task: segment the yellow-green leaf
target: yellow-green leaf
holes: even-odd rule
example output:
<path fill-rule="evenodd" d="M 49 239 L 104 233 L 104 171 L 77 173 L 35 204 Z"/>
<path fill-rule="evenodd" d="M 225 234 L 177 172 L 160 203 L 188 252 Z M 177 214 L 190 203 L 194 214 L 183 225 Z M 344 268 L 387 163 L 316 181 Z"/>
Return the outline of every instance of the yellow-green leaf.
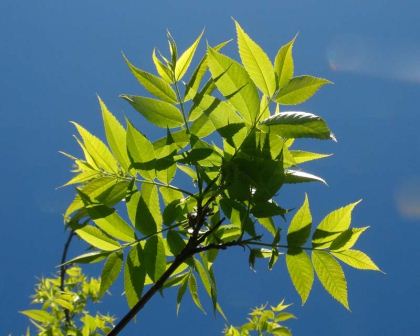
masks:
<path fill-rule="evenodd" d="M 238 63 L 232 59 L 209 47 L 207 55 L 209 68 L 216 85 L 219 90 L 237 110 L 249 124 L 253 124 L 259 112 L 259 105 L 260 103 L 258 93 L 254 83 L 253 83 L 245 69 Z"/>
<path fill-rule="evenodd" d="M 159 100 L 146 97 L 126 95 L 121 95 L 122 98 L 126 100 L 141 114 L 149 121 L 159 127 L 164 128 L 172 128 L 181 126 L 184 123 L 181 111 L 176 107 L 174 105 L 164 101 Z"/>
<path fill-rule="evenodd" d="M 154 165 L 155 159 L 155 152 L 152 143 L 148 140 L 146 136 L 136 129 L 131 123 L 132 122 L 127 121 L 127 131 L 126 135 L 127 139 L 127 151 L 133 166 L 135 168 L 139 171 L 140 175 L 149 180 L 153 180 L 156 174 L 155 173 Z"/>
<path fill-rule="evenodd" d="M 43 310 L 26 310 L 20 312 L 24 315 L 35 321 L 40 322 L 46 324 L 51 323 L 54 319 L 54 317 L 47 312 Z"/>
<path fill-rule="evenodd" d="M 120 250 L 109 255 L 104 265 L 101 275 L 101 280 L 99 293 L 99 297 L 102 297 L 104 293 L 108 290 L 118 277 L 119 273 L 120 273 L 123 261 L 123 254 Z"/>
<path fill-rule="evenodd" d="M 249 75 L 256 85 L 263 93 L 269 97 L 272 97 L 276 90 L 276 81 L 273 66 L 269 58 L 262 48 L 247 35 L 238 22 L 235 21 L 239 53 L 244 66 Z"/>
<path fill-rule="evenodd" d="M 314 273 L 311 261 L 306 252 L 301 249 L 290 249 L 289 247 L 286 257 L 286 263 L 289 274 L 293 284 L 296 290 L 300 296 L 302 301 L 302 306 L 306 302 L 312 288 L 313 283 L 314 279 Z"/>
<path fill-rule="evenodd" d="M 312 240 L 313 246 L 322 247 L 329 247 L 334 239 L 338 237 L 342 232 L 348 229 L 351 223 L 351 218 L 352 212 L 356 205 L 362 201 L 360 200 L 335 210 L 330 213 L 321 221 L 313 235 Z"/>
<path fill-rule="evenodd" d="M 145 268 L 143 264 L 142 248 L 140 244 L 136 244 L 138 245 L 133 246 L 128 254 L 125 264 L 124 269 L 124 283 L 125 295 L 128 304 L 130 308 L 134 306 L 138 301 L 141 297 L 144 285 L 146 274 Z"/>
<path fill-rule="evenodd" d="M 347 284 L 345 276 L 343 271 L 340 265 L 328 252 L 324 251 L 314 250 L 312 253 L 312 262 L 316 273 L 321 283 L 328 293 L 335 299 L 342 304 L 345 308 L 349 310 L 349 307 L 347 293 Z"/>
<path fill-rule="evenodd" d="M 93 226 L 87 225 L 79 229 L 75 230 L 75 232 L 80 238 L 84 240 L 92 246 L 104 251 L 113 251 L 118 249 L 121 247 L 119 243 L 106 235 L 100 230 Z"/>
<path fill-rule="evenodd" d="M 369 228 L 367 227 L 363 227 L 361 228 L 351 228 L 344 231 L 336 238 L 334 240 L 331 244 L 330 249 L 336 251 L 341 251 L 351 249 L 355 244 L 358 240 L 361 234 Z"/>
<path fill-rule="evenodd" d="M 368 270 L 381 271 L 378 266 L 374 263 L 368 255 L 361 251 L 352 249 L 353 250 L 349 250 L 337 252 L 331 252 L 333 256 L 340 260 L 346 264 L 354 268 L 364 270 Z"/>
<path fill-rule="evenodd" d="M 172 76 L 173 78 L 173 76 L 170 69 L 159 60 L 156 54 L 156 49 L 153 49 L 152 58 L 153 61 L 155 65 L 156 69 L 158 73 L 161 77 L 164 80 L 168 83 L 172 83 L 173 81 Z"/>
<path fill-rule="evenodd" d="M 107 140 L 113 154 L 120 164 L 127 171 L 129 166 L 129 161 L 126 148 L 126 132 L 124 128 L 115 117 L 108 109 L 100 97 L 98 97 L 99 103 L 101 108 L 103 121 Z"/>
<path fill-rule="evenodd" d="M 178 81 L 182 79 L 188 69 L 189 65 L 190 65 L 193 58 L 198 45 L 204 32 L 204 30 L 193 43 L 179 58 L 176 63 L 175 68 L 175 79 Z"/>
<path fill-rule="evenodd" d="M 177 103 L 177 97 L 175 92 L 172 88 L 168 83 L 168 82 L 152 74 L 138 68 L 131 64 L 129 60 L 124 56 L 125 61 L 133 74 L 142 86 L 152 94 L 157 97 L 169 103 L 173 103 L 173 104 Z"/>
<path fill-rule="evenodd" d="M 305 75 L 296 77 L 290 80 L 286 86 L 280 90 L 276 98 L 277 102 L 283 105 L 295 105 L 300 104 L 304 102 L 310 98 L 323 86 L 327 84 L 331 84 L 330 80 Z"/>
<path fill-rule="evenodd" d="M 278 86 L 281 90 L 288 83 L 293 76 L 294 72 L 294 64 L 292 52 L 293 47 L 297 34 L 292 40 L 280 48 L 275 58 L 274 67 L 275 72 L 277 76 L 277 80 Z"/>
<path fill-rule="evenodd" d="M 100 139 L 93 135 L 80 125 L 74 122 L 73 122 L 83 141 L 84 147 L 94 161 L 96 165 L 100 168 L 110 172 L 118 173 L 119 170 L 117 162 L 107 147 Z"/>
<path fill-rule="evenodd" d="M 112 237 L 116 239 L 131 243 L 136 240 L 135 234 L 133 228 L 122 218 L 118 214 L 115 210 L 107 207 L 103 205 L 93 205 L 91 206 L 87 206 L 87 210 L 90 217 L 95 223 L 99 228 Z"/>
<path fill-rule="evenodd" d="M 305 198 L 303 203 L 299 210 L 295 214 L 290 224 L 287 235 L 287 241 L 289 247 L 299 247 L 306 243 L 311 231 L 312 219 L 307 194 L 305 194 Z"/>
<path fill-rule="evenodd" d="M 144 266 L 148 275 L 155 283 L 166 270 L 166 262 L 165 245 L 163 239 L 160 235 L 156 235 L 149 238 L 146 242 L 143 253 L 144 261 Z"/>
<path fill-rule="evenodd" d="M 206 314 L 206 313 L 201 303 L 198 293 L 197 282 L 195 277 L 193 273 L 191 273 L 188 279 L 189 279 L 188 284 L 189 290 L 194 303 L 202 312 Z"/>

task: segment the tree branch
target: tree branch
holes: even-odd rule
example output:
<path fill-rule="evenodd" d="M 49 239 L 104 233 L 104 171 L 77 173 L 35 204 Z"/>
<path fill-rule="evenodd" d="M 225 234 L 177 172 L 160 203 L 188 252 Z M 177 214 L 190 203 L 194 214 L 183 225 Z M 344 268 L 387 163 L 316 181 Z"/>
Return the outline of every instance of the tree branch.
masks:
<path fill-rule="evenodd" d="M 71 230 L 67 239 L 64 246 L 61 260 L 60 273 L 60 287 L 61 291 L 64 291 L 65 280 L 67 265 L 64 265 L 65 261 L 66 262 L 68 250 L 72 239 L 74 235 L 74 231 L 72 230 Z M 65 320 L 66 326 L 69 326 L 71 322 L 71 319 L 69 310 L 65 308 L 64 310 L 65 316 Z"/>

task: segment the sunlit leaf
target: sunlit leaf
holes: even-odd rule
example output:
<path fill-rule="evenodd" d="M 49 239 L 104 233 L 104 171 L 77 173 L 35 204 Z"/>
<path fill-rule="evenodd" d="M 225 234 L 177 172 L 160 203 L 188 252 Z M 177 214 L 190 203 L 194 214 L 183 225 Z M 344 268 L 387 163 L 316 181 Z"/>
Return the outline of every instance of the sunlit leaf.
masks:
<path fill-rule="evenodd" d="M 259 89 L 267 96 L 272 97 L 276 89 L 276 81 L 272 63 L 271 62 L 267 55 L 261 47 L 249 37 L 236 20 L 235 22 L 239 52 L 243 65 L 251 78 Z"/>
<path fill-rule="evenodd" d="M 203 313 L 206 313 L 203 307 L 199 298 L 198 292 L 197 283 L 196 279 L 193 273 L 191 273 L 188 280 L 188 285 L 190 293 L 194 303 Z"/>
<path fill-rule="evenodd" d="M 323 86 L 327 84 L 332 84 L 329 80 L 324 79 L 306 75 L 292 78 L 279 92 L 276 98 L 277 102 L 283 105 L 295 105 L 300 104 L 304 102 L 310 98 Z"/>
<path fill-rule="evenodd" d="M 186 291 L 189 281 L 189 274 L 188 276 L 184 278 L 179 287 L 177 295 L 176 304 L 176 309 L 177 315 L 178 315 L 182 299 Z"/>
<path fill-rule="evenodd" d="M 130 159 L 132 162 L 133 167 L 135 167 L 144 178 L 152 180 L 155 176 L 155 154 L 153 146 L 151 142 L 127 120 L 127 149 Z"/>
<path fill-rule="evenodd" d="M 121 251 L 117 251 L 110 254 L 107 259 L 104 265 L 101 276 L 101 281 L 99 293 L 99 297 L 102 297 L 103 295 L 110 287 L 115 281 L 120 273 L 123 261 L 123 255 Z"/>
<path fill-rule="evenodd" d="M 347 250 L 352 248 L 358 240 L 361 234 L 368 229 L 368 227 L 365 227 L 361 228 L 351 228 L 344 231 L 331 243 L 330 250 L 337 251 Z"/>
<path fill-rule="evenodd" d="M 193 58 L 198 45 L 204 32 L 202 32 L 189 48 L 180 56 L 176 63 L 175 68 L 175 78 L 177 81 L 181 80 L 184 75 L 188 69 L 189 66 Z"/>
<path fill-rule="evenodd" d="M 163 239 L 160 235 L 156 235 L 149 238 L 146 242 L 143 253 L 144 261 L 144 266 L 149 277 L 155 282 L 158 280 L 161 275 L 165 272 L 166 268 L 166 262 L 165 245 Z"/>
<path fill-rule="evenodd" d="M 83 141 L 83 145 L 98 167 L 107 171 L 117 173 L 119 171 L 117 162 L 109 150 L 106 146 L 100 139 L 93 135 L 80 125 L 74 122 L 73 122 Z"/>
<path fill-rule="evenodd" d="M 313 235 L 312 240 L 313 245 L 319 247 L 329 247 L 334 239 L 338 237 L 341 233 L 349 228 L 351 221 L 352 212 L 356 205 L 360 203 L 360 200 L 343 207 L 335 210 L 331 212 L 321 221 Z"/>
<path fill-rule="evenodd" d="M 107 141 L 111 149 L 113 154 L 120 164 L 127 171 L 129 166 L 129 161 L 126 148 L 126 132 L 124 128 L 115 117 L 108 109 L 100 97 L 98 97 L 102 113 L 102 116 L 105 130 Z"/>
<path fill-rule="evenodd" d="M 90 205 L 92 206 L 87 206 L 87 210 L 90 217 L 95 223 L 99 228 L 112 237 L 116 239 L 121 240 L 125 242 L 132 242 L 136 239 L 134 231 L 132 227 L 126 223 L 124 219 L 121 218 L 115 210 L 107 207 L 103 205 Z"/>
<path fill-rule="evenodd" d="M 287 241 L 289 247 L 299 247 L 306 243 L 311 231 L 312 219 L 307 195 L 305 193 L 305 199 L 302 205 L 299 210 L 295 214 L 290 224 L 287 235 Z"/>
<path fill-rule="evenodd" d="M 219 90 L 240 113 L 249 124 L 253 124 L 259 112 L 259 103 L 260 103 L 257 90 L 245 69 L 238 63 L 232 59 L 220 53 L 213 49 L 209 48 L 207 56 L 209 68 L 216 85 Z"/>
<path fill-rule="evenodd" d="M 349 307 L 347 295 L 347 284 L 344 273 L 340 265 L 328 252 L 324 251 L 314 250 L 312 253 L 312 262 L 316 273 L 321 283 L 328 293 L 345 307 L 349 310 Z"/>
<path fill-rule="evenodd" d="M 133 246 L 128 254 L 125 264 L 124 269 L 124 283 L 125 295 L 128 304 L 130 308 L 132 307 L 140 300 L 144 285 L 146 273 L 145 267 L 142 263 L 144 259 L 142 254 L 143 252 L 140 244 L 136 244 L 138 245 Z"/>
<path fill-rule="evenodd" d="M 293 47 L 295 40 L 297 36 L 295 36 L 292 40 L 280 48 L 275 58 L 274 67 L 275 72 L 277 76 L 278 86 L 281 90 L 288 83 L 293 76 L 294 72 L 294 64 L 292 52 Z"/>
<path fill-rule="evenodd" d="M 289 274 L 293 284 L 296 290 L 300 296 L 302 301 L 302 306 L 306 302 L 312 288 L 313 283 L 314 279 L 314 273 L 311 261 L 306 252 L 299 248 L 289 248 L 286 257 L 286 263 Z"/>
<path fill-rule="evenodd" d="M 106 251 L 112 251 L 116 250 L 120 248 L 120 244 L 106 235 L 100 230 L 93 226 L 87 225 L 79 229 L 75 230 L 75 233 L 81 238 L 91 245 L 101 250 Z"/>
<path fill-rule="evenodd" d="M 54 316 L 43 310 L 25 310 L 20 312 L 24 315 L 35 321 L 47 324 L 52 322 L 54 320 Z"/>
<path fill-rule="evenodd" d="M 260 122 L 260 128 L 266 132 L 271 132 L 285 138 L 312 138 L 334 140 L 335 142 L 335 136 L 333 135 L 325 121 L 320 117 L 314 114 L 305 112 L 295 111 L 291 111 L 287 112 L 282 112 L 274 115 Z"/>
<path fill-rule="evenodd" d="M 284 183 L 288 183 L 292 184 L 296 183 L 317 182 L 323 183 L 323 184 L 327 185 L 326 181 L 322 178 L 318 176 L 302 171 L 289 169 L 288 169 L 285 170 L 284 179 Z"/>
<path fill-rule="evenodd" d="M 161 77 L 164 80 L 168 83 L 172 83 L 173 81 L 172 76 L 173 78 L 173 76 L 170 69 L 164 64 L 160 61 L 156 54 L 156 49 L 154 49 L 152 55 L 152 59 L 155 65 L 156 69 L 158 73 Z"/>
<path fill-rule="evenodd" d="M 348 250 L 336 252 L 331 252 L 332 255 L 346 264 L 354 268 L 364 270 L 369 270 L 380 271 L 379 267 L 374 263 L 368 255 L 361 251 L 352 249 L 353 250 Z"/>
<path fill-rule="evenodd" d="M 99 251 L 94 251 L 92 252 L 88 252 L 73 258 L 64 263 L 63 265 L 67 265 L 77 263 L 85 263 L 89 264 L 94 263 L 101 261 L 106 258 L 109 254 L 109 252 Z"/>
<path fill-rule="evenodd" d="M 136 78 L 150 93 L 166 102 L 174 104 L 177 103 L 177 97 L 175 92 L 169 84 L 164 80 L 152 74 L 138 68 L 131 64 L 129 60 L 124 56 L 126 62 L 131 71 Z"/>
<path fill-rule="evenodd" d="M 159 100 L 146 97 L 126 95 L 121 95 L 121 97 L 129 102 L 133 107 L 149 121 L 157 126 L 164 128 L 172 128 L 181 126 L 184 123 L 181 111 L 173 105 L 167 102 Z"/>

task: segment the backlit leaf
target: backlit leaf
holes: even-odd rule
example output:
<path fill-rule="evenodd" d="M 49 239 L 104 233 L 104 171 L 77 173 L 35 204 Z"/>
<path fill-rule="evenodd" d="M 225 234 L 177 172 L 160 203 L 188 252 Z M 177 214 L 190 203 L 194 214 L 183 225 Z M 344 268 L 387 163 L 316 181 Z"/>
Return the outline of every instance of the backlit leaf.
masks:
<path fill-rule="evenodd" d="M 305 112 L 295 111 L 291 111 L 287 112 L 281 112 L 270 117 L 260 122 L 260 127 L 263 131 L 273 133 L 285 138 L 315 138 L 320 139 L 335 140 L 335 136 L 333 135 L 325 121 L 320 117 L 314 114 Z"/>
<path fill-rule="evenodd" d="M 164 128 L 172 128 L 181 126 L 184 123 L 181 111 L 173 105 L 164 101 L 159 100 L 146 97 L 125 95 L 121 95 L 122 98 L 126 100 L 141 114 L 149 121 L 157 126 Z"/>
<path fill-rule="evenodd" d="M 239 52 L 242 62 L 249 75 L 256 85 L 263 93 L 271 98 L 276 90 L 276 81 L 273 66 L 267 55 L 261 47 L 249 37 L 236 20 L 235 22 Z"/>
<path fill-rule="evenodd" d="M 189 48 L 180 56 L 176 63 L 175 68 L 175 78 L 177 81 L 181 80 L 184 75 L 188 69 L 189 66 L 193 58 L 198 45 L 204 32 L 202 32 Z"/>
<path fill-rule="evenodd" d="M 347 294 L 347 284 L 344 273 L 340 265 L 328 252 L 324 251 L 314 250 L 312 253 L 312 262 L 316 273 L 321 283 L 328 293 L 335 299 L 342 304 L 345 308 L 349 309 Z"/>
<path fill-rule="evenodd" d="M 346 264 L 354 268 L 364 270 L 368 270 L 381 271 L 377 265 L 372 261 L 370 257 L 363 252 L 358 250 L 348 250 L 336 252 L 331 252 L 332 255 Z"/>
<path fill-rule="evenodd" d="M 351 249 L 355 244 L 358 240 L 361 234 L 368 229 L 368 227 L 365 227 L 361 228 L 351 228 L 344 231 L 331 243 L 330 250 L 339 251 Z"/>
<path fill-rule="evenodd" d="M 307 195 L 305 193 L 305 199 L 302 205 L 299 210 L 295 214 L 290 224 L 287 235 L 287 241 L 289 247 L 299 247 L 306 243 L 311 231 L 312 219 Z"/>
<path fill-rule="evenodd" d="M 20 312 L 24 315 L 35 321 L 47 324 L 52 322 L 54 320 L 54 316 L 43 310 L 25 310 Z"/>
<path fill-rule="evenodd" d="M 106 251 L 113 251 L 118 249 L 121 247 L 118 242 L 110 238 L 106 235 L 100 230 L 93 226 L 87 225 L 79 229 L 75 230 L 75 232 L 80 238 L 84 240 L 91 245 L 101 250 Z"/>
<path fill-rule="evenodd" d="M 300 296 L 302 301 L 302 306 L 306 302 L 312 288 L 313 283 L 314 279 L 314 273 L 311 261 L 306 252 L 299 248 L 293 249 L 289 248 L 286 257 L 286 263 L 289 274 L 293 284 L 296 290 Z"/>
<path fill-rule="evenodd" d="M 166 270 L 166 262 L 165 245 L 163 239 L 160 235 L 156 235 L 149 238 L 146 242 L 143 253 L 144 261 L 144 266 L 148 275 L 155 283 Z"/>
<path fill-rule="evenodd" d="M 209 48 L 207 55 L 209 68 L 216 85 L 218 89 L 238 111 L 249 124 L 253 124 L 259 112 L 259 103 L 260 103 L 257 90 L 245 69 L 238 63 L 232 59 L 220 53 L 213 49 Z"/>
<path fill-rule="evenodd" d="M 104 126 L 107 140 L 113 154 L 120 164 L 127 171 L 129 166 L 129 161 L 126 148 L 126 132 L 124 128 L 115 117 L 108 109 L 100 97 L 98 97 L 101 109 Z"/>
<path fill-rule="evenodd" d="M 128 254 L 125 264 L 124 269 L 124 284 L 125 294 L 128 304 L 130 308 L 132 307 L 140 300 L 144 285 L 146 275 L 146 271 L 144 265 L 142 264 L 143 260 L 142 249 L 140 244 L 136 244 L 138 245 L 133 246 Z"/>
<path fill-rule="evenodd" d="M 327 84 L 331 84 L 330 80 L 305 75 L 292 78 L 287 84 L 287 85 L 280 90 L 276 98 L 277 102 L 283 105 L 295 105 L 300 104 L 304 102 L 310 98 L 323 86 Z"/>
<path fill-rule="evenodd" d="M 103 295 L 110 287 L 115 281 L 120 273 L 123 261 L 123 255 L 121 251 L 116 252 L 112 253 L 108 256 L 101 274 L 101 280 L 99 293 L 99 297 L 102 297 Z"/>
<path fill-rule="evenodd" d="M 284 183 L 290 183 L 292 184 L 297 183 L 316 182 L 320 182 L 326 185 L 327 185 L 326 181 L 320 177 L 303 171 L 288 169 L 285 170 L 284 179 Z"/>
<path fill-rule="evenodd" d="M 275 72 L 277 76 L 278 86 L 281 89 L 288 83 L 293 76 L 294 72 L 294 64 L 292 52 L 293 47 L 295 40 L 297 36 L 295 36 L 292 40 L 280 48 L 275 58 L 274 67 Z"/>
<path fill-rule="evenodd" d="M 344 231 L 348 229 L 351 223 L 351 218 L 352 212 L 356 205 L 362 201 L 357 201 L 346 206 L 335 210 L 331 212 L 321 221 L 313 235 L 312 240 L 313 245 L 319 247 L 329 247 L 334 239 Z"/>
<path fill-rule="evenodd" d="M 191 296 L 196 306 L 204 313 L 206 313 L 203 307 L 199 298 L 197 284 L 196 278 L 192 272 L 189 277 L 188 285 Z"/>

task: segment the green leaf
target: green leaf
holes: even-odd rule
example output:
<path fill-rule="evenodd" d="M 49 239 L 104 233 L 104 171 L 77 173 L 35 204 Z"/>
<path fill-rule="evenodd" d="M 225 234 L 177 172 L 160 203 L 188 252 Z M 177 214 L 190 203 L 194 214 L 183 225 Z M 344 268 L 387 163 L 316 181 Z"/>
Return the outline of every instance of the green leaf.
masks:
<path fill-rule="evenodd" d="M 203 307 L 199 298 L 197 286 L 197 282 L 195 277 L 193 273 L 191 273 L 188 280 L 189 280 L 188 283 L 189 290 L 194 303 L 205 315 L 206 313 L 206 312 Z"/>
<path fill-rule="evenodd" d="M 86 208 L 90 217 L 94 221 L 97 226 L 107 234 L 116 239 L 131 243 L 136 240 L 135 234 L 133 228 L 122 219 L 115 210 L 107 207 L 103 205 L 91 205 Z"/>
<path fill-rule="evenodd" d="M 332 255 L 346 264 L 354 268 L 364 270 L 368 270 L 381 271 L 378 266 L 374 263 L 368 255 L 361 251 L 352 249 L 353 250 L 348 250 L 336 252 L 331 252 Z"/>
<path fill-rule="evenodd" d="M 177 297 L 176 310 L 178 316 L 181 302 L 184 295 L 186 291 L 190 275 L 189 273 L 189 276 L 185 277 L 181 283 L 178 290 Z"/>
<path fill-rule="evenodd" d="M 166 238 L 167 240 L 168 245 L 171 252 L 174 256 L 178 256 L 185 247 L 186 243 L 182 238 L 179 233 L 173 230 L 169 230 Z"/>
<path fill-rule="evenodd" d="M 293 76 L 294 72 L 294 64 L 292 52 L 293 46 L 297 36 L 297 34 L 292 40 L 280 48 L 275 58 L 274 67 L 275 72 L 277 76 L 278 87 L 281 89 L 285 87 Z"/>
<path fill-rule="evenodd" d="M 257 90 L 245 69 L 238 63 L 232 59 L 209 47 L 207 56 L 209 68 L 212 76 L 218 89 L 229 101 L 237 110 L 249 124 L 253 124 L 259 112 L 259 105 L 260 103 Z"/>
<path fill-rule="evenodd" d="M 342 232 L 348 229 L 351 223 L 351 218 L 352 212 L 356 205 L 362 201 L 360 200 L 335 210 L 330 213 L 321 221 L 313 235 L 312 240 L 313 245 L 320 248 L 329 247 L 334 239 L 338 237 Z"/>
<path fill-rule="evenodd" d="M 139 172 L 144 178 L 151 180 L 155 177 L 155 153 L 154 148 L 151 142 L 127 120 L 127 149 L 130 159 L 133 163 L 133 165 Z"/>
<path fill-rule="evenodd" d="M 168 83 L 172 83 L 173 81 L 172 77 L 173 77 L 171 69 L 170 69 L 164 64 L 159 60 L 156 54 L 156 49 L 154 49 L 152 55 L 152 59 L 155 65 L 157 71 L 161 78 Z"/>
<path fill-rule="evenodd" d="M 265 132 L 273 133 L 285 138 L 311 138 L 324 139 L 336 141 L 335 137 L 324 120 L 320 117 L 314 114 L 305 112 L 295 111 L 291 111 L 289 112 L 282 112 L 274 115 L 260 122 L 260 128 Z"/>
<path fill-rule="evenodd" d="M 176 63 L 175 68 L 175 79 L 178 81 L 182 79 L 188 69 L 189 65 L 190 65 L 193 58 L 198 45 L 204 32 L 204 30 L 193 43 L 179 58 Z"/>
<path fill-rule="evenodd" d="M 138 203 L 136 215 L 136 228 L 145 235 L 149 235 L 161 230 L 162 228 L 162 217 L 160 209 L 158 190 L 155 185 L 147 184 L 143 183 L 141 188 L 139 201 Z"/>
<path fill-rule="evenodd" d="M 100 230 L 93 226 L 87 225 L 79 229 L 75 230 L 75 232 L 80 238 L 84 240 L 92 246 L 104 251 L 113 251 L 118 249 L 121 247 L 118 242 L 110 238 L 106 235 Z"/>
<path fill-rule="evenodd" d="M 289 246 L 295 247 L 299 247 L 306 243 L 311 231 L 312 219 L 307 194 L 305 194 L 305 199 L 301 207 L 296 213 L 293 218 L 290 224 L 287 235 L 287 241 Z"/>
<path fill-rule="evenodd" d="M 84 194 L 88 196 L 91 201 L 96 201 L 105 205 L 111 207 L 120 201 L 126 196 L 128 187 L 130 182 L 128 181 L 122 181 L 118 178 L 104 176 L 106 177 L 100 177 L 90 181 L 81 188 L 79 190 Z M 67 218 L 73 213 L 83 208 L 84 204 L 78 193 L 72 202 L 66 210 L 64 217 Z"/>
<path fill-rule="evenodd" d="M 120 273 L 123 261 L 123 254 L 120 250 L 116 252 L 112 253 L 108 256 L 101 274 L 101 280 L 99 293 L 99 297 L 102 297 L 103 295 L 110 287 L 115 281 Z"/>
<path fill-rule="evenodd" d="M 107 140 L 113 154 L 120 164 L 127 171 L 129 166 L 129 161 L 126 148 L 126 132 L 124 128 L 115 117 L 108 109 L 100 97 L 98 97 L 99 103 L 101 108 L 103 121 Z"/>
<path fill-rule="evenodd" d="M 67 265 L 77 263 L 85 263 L 90 264 L 95 263 L 101 261 L 106 258 L 109 254 L 109 252 L 99 251 L 92 251 L 94 252 L 89 252 L 78 256 L 71 259 L 67 261 L 63 264 L 61 265 Z"/>
<path fill-rule="evenodd" d="M 355 244 L 358 240 L 361 234 L 369 228 L 367 227 L 363 227 L 361 228 L 351 228 L 344 231 L 336 238 L 334 240 L 331 244 L 330 249 L 334 251 L 339 251 L 351 249 Z"/>
<path fill-rule="evenodd" d="M 54 320 L 54 316 L 43 310 L 25 310 L 20 312 L 21 313 L 26 316 L 35 321 L 40 322 L 44 324 L 48 324 L 53 322 Z"/>
<path fill-rule="evenodd" d="M 82 138 L 84 147 L 98 167 L 107 171 L 110 172 L 118 173 L 119 171 L 117 162 L 109 150 L 106 146 L 100 139 L 93 135 L 80 125 L 74 122 L 73 123 Z"/>
<path fill-rule="evenodd" d="M 332 155 L 333 154 L 328 154 L 316 153 L 298 150 L 290 150 L 289 152 L 291 157 L 290 161 L 284 164 L 288 167 L 293 166 L 310 161 L 316 160 L 328 157 Z"/>
<path fill-rule="evenodd" d="M 168 82 L 152 74 L 142 70 L 136 67 L 123 55 L 126 62 L 131 71 L 141 85 L 156 97 L 166 102 L 173 104 L 177 104 L 177 97 L 175 92 L 172 88 L 168 83 Z"/>
<path fill-rule="evenodd" d="M 273 66 L 267 55 L 261 47 L 249 37 L 241 27 L 238 22 L 235 22 L 239 52 L 243 64 L 250 77 L 256 85 L 263 93 L 269 97 L 272 97 L 276 90 L 276 81 Z"/>
<path fill-rule="evenodd" d="M 324 251 L 314 250 L 312 253 L 312 262 L 316 273 L 321 283 L 328 293 L 335 299 L 342 304 L 345 308 L 349 310 L 349 307 L 347 295 L 347 284 L 344 273 L 340 265 L 328 252 Z"/>
<path fill-rule="evenodd" d="M 150 122 L 161 128 L 171 128 L 178 127 L 184 124 L 184 122 L 181 111 L 173 105 L 164 101 L 154 99 L 145 97 L 138 96 L 124 95 L 120 97 L 126 100 L 141 114 Z"/>
<path fill-rule="evenodd" d="M 142 248 L 140 244 L 136 244 L 138 245 L 133 246 L 128 254 L 125 264 L 124 271 L 124 283 L 125 295 L 128 304 L 131 309 L 139 300 L 140 300 L 144 285 L 146 275 L 146 271 L 144 265 L 142 265 L 143 259 L 144 261 Z"/>
<path fill-rule="evenodd" d="M 276 235 L 277 229 L 275 225 L 274 220 L 270 217 L 259 218 L 257 217 L 258 222 L 271 234 L 274 236 Z"/>
<path fill-rule="evenodd" d="M 149 238 L 146 242 L 143 253 L 144 259 L 144 265 L 147 273 L 155 283 L 166 270 L 166 262 L 165 245 L 163 239 L 160 235 L 156 235 Z"/>
<path fill-rule="evenodd" d="M 326 181 L 320 177 L 303 171 L 288 169 L 286 169 L 285 172 L 284 179 L 284 183 L 294 184 L 297 183 L 315 182 L 319 182 L 324 184 L 327 185 Z"/>
<path fill-rule="evenodd" d="M 327 84 L 332 84 L 329 80 L 324 79 L 306 75 L 292 78 L 285 87 L 280 90 L 276 98 L 277 102 L 283 105 L 295 105 L 300 104 L 304 102 L 310 98 L 323 86 Z"/>
<path fill-rule="evenodd" d="M 313 285 L 314 277 L 314 273 L 311 261 L 306 252 L 299 248 L 289 248 L 286 257 L 286 263 L 289 274 L 293 284 L 296 290 L 300 296 L 302 301 L 302 306 L 306 302 L 308 298 Z"/>

